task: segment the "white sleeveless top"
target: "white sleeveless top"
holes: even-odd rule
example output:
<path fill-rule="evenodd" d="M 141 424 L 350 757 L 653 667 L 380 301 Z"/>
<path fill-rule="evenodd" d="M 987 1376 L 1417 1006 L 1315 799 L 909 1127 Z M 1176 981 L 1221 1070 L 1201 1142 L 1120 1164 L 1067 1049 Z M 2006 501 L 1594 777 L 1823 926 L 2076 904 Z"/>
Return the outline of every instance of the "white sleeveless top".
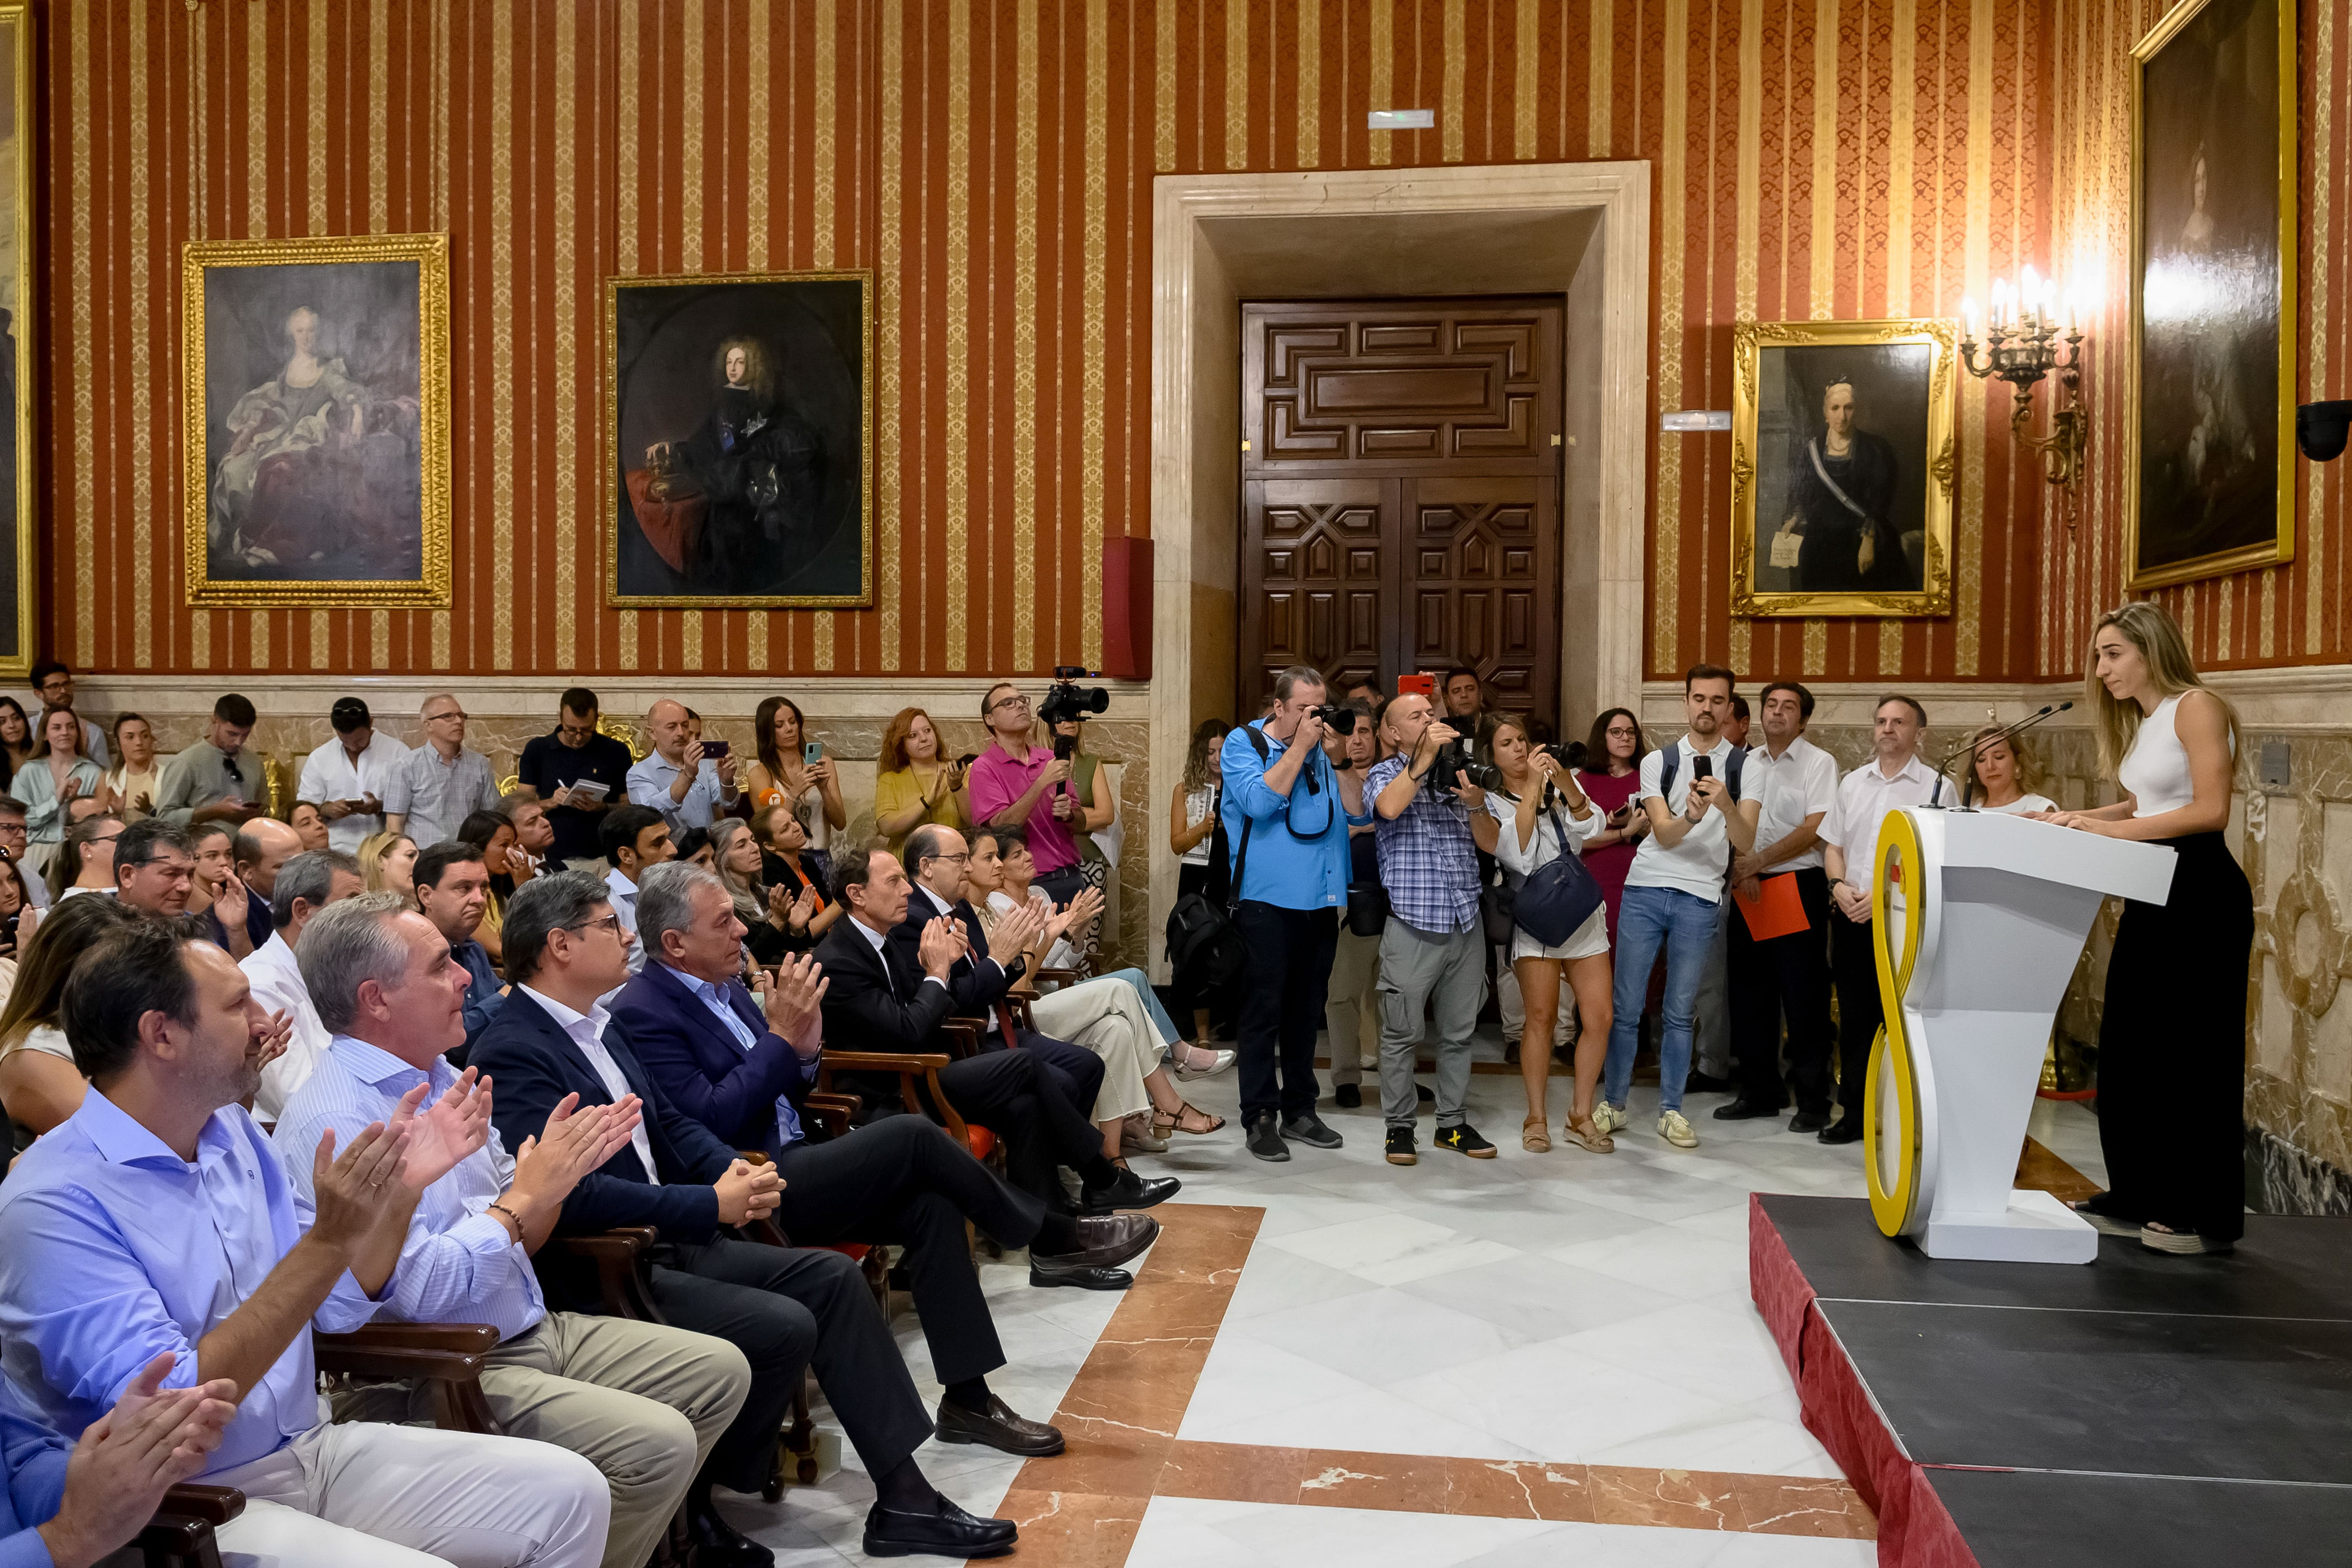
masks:
<path fill-rule="evenodd" d="M 2118 768 L 2118 784 L 2135 799 L 2135 817 L 2144 818 L 2186 808 L 2193 802 L 2194 794 L 2189 759 L 2176 729 L 2176 711 L 2183 693 L 2165 697 L 2138 727 L 2132 747 Z"/>

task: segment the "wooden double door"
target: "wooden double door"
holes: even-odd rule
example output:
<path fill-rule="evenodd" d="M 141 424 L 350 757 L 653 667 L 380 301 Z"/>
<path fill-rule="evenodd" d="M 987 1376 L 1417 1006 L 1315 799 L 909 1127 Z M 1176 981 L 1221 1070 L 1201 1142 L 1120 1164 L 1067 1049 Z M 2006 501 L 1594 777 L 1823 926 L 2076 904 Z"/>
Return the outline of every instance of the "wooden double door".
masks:
<path fill-rule="evenodd" d="M 1560 648 L 1559 544 L 1561 307 L 1558 298 L 1249 304 L 1244 306 L 1240 716 L 1254 716 L 1278 671 L 1297 664 L 1316 667 L 1344 684 L 1368 678 L 1387 693 L 1401 674 L 1466 666 L 1478 670 L 1493 706 L 1556 716 Z"/>

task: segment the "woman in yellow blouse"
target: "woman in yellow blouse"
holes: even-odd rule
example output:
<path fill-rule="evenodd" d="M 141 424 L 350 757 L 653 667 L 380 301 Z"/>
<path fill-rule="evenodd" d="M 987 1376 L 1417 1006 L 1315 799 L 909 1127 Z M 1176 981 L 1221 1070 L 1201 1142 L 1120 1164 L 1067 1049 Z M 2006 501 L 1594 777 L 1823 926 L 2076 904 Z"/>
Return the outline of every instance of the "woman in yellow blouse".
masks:
<path fill-rule="evenodd" d="M 883 737 L 879 756 L 875 806 L 877 831 L 887 837 L 891 854 L 899 854 L 908 835 L 926 821 L 963 831 L 969 825 L 969 800 L 963 769 L 943 756 L 940 737 L 926 711 L 909 706 L 894 716 Z"/>

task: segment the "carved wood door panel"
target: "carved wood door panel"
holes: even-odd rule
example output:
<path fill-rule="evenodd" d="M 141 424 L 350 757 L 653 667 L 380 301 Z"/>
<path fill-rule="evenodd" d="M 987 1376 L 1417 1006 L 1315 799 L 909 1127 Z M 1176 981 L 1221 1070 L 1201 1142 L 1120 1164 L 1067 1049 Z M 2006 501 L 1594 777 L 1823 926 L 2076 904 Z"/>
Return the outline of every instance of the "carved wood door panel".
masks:
<path fill-rule="evenodd" d="M 1559 645 L 1560 301 L 1544 298 L 1248 304 L 1244 307 L 1239 717 L 1252 717 L 1279 669 L 1305 663 L 1348 682 L 1365 676 L 1389 690 L 1400 674 L 1468 664 L 1494 685 L 1496 705 L 1550 713 L 1556 705 Z"/>

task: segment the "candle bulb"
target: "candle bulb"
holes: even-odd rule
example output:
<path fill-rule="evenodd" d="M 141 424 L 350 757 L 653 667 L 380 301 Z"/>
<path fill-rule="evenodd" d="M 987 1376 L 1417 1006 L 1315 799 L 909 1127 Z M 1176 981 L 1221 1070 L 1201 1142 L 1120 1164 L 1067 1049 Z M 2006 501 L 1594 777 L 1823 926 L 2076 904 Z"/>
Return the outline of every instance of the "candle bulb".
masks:
<path fill-rule="evenodd" d="M 1976 323 L 1977 318 L 1977 307 L 1972 298 L 1964 297 L 1960 303 L 1959 310 L 1962 322 L 1964 340 L 1974 340 L 1978 335 Z"/>

